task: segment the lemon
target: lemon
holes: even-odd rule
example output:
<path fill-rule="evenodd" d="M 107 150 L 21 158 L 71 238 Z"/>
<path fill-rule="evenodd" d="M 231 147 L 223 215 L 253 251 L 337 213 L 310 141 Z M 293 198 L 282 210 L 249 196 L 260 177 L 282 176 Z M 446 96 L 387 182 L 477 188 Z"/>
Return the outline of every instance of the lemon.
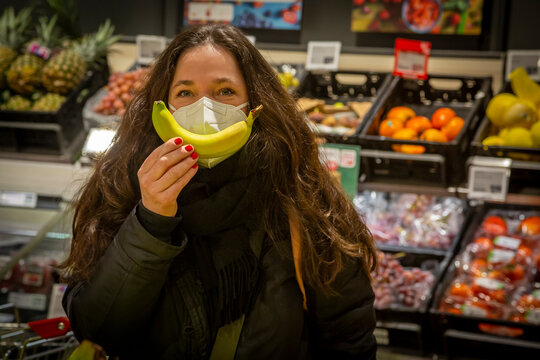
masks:
<path fill-rule="evenodd" d="M 516 96 L 512 94 L 506 93 L 501 93 L 492 98 L 489 103 L 486 110 L 486 114 L 493 124 L 501 128 L 505 127 L 506 125 L 503 120 L 504 115 L 509 108 L 519 101 Z"/>
<path fill-rule="evenodd" d="M 513 105 L 509 107 L 503 117 L 503 121 L 507 126 L 514 127 L 523 127 L 528 129 L 537 119 L 537 110 L 535 105 L 531 101 L 524 99 L 519 98 L 517 102 Z"/>
<path fill-rule="evenodd" d="M 483 145 L 488 146 L 502 146 L 503 144 L 503 138 L 499 136 L 487 136 L 482 142 Z"/>
<path fill-rule="evenodd" d="M 520 127 L 516 127 L 508 130 L 503 139 L 504 146 L 521 147 L 533 147 L 533 142 L 532 138 L 531 133 L 528 129 Z"/>
<path fill-rule="evenodd" d="M 540 147 L 540 121 L 539 121 L 534 124 L 533 125 L 530 130 L 530 133 L 535 147 Z"/>
<path fill-rule="evenodd" d="M 511 85 L 514 92 L 519 98 L 526 99 L 532 102 L 537 106 L 540 106 L 540 86 L 536 82 L 531 79 L 524 68 L 520 67 L 513 70 L 510 76 Z"/>
<path fill-rule="evenodd" d="M 509 130 L 509 128 L 505 128 L 499 131 L 501 132 L 498 133 L 498 137 L 503 138 L 504 140 L 504 138 L 508 132 Z"/>

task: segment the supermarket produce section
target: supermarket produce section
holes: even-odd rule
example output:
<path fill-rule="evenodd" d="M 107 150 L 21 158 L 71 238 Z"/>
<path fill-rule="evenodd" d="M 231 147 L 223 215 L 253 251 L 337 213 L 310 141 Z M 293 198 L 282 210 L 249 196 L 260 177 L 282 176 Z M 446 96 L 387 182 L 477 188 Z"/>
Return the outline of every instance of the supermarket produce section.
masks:
<path fill-rule="evenodd" d="M 540 358 L 540 86 L 517 69 L 502 89 L 494 88 L 491 76 L 430 75 L 427 80 L 414 80 L 395 77 L 388 72 L 349 70 L 322 72 L 307 71 L 302 64 L 282 62 L 274 65 L 283 85 L 296 99 L 322 146 L 331 142 L 360 148 L 358 191 L 352 202 L 372 233 L 378 248 L 379 267 L 372 274 L 377 322 L 376 337 L 380 347 L 418 356 L 442 355 L 449 358 L 513 356 L 519 358 Z M 1 109 L 0 189 L 4 198 L 9 200 L 18 195 L 8 191 L 34 192 L 35 198 L 12 205 L 5 201 L 1 205 L 0 246 L 0 303 L 17 302 L 24 322 L 40 318 L 51 312 L 58 275 L 53 268 L 61 259 L 70 235 L 71 215 L 67 209 L 75 179 L 80 182 L 90 173 L 97 154 L 88 150 L 88 136 L 92 129 L 115 129 L 147 70 L 144 66 L 121 59 L 127 65 L 120 70 L 103 66 L 88 72 L 54 111 L 13 110 L 12 102 Z M 469 166 L 480 165 L 498 167 L 504 166 L 509 171 L 507 200 L 496 202 L 468 197 Z M 42 176 L 43 182 L 56 183 L 48 188 L 31 188 Z M 13 223 L 15 218 L 25 218 L 23 223 Z M 24 202 L 33 202 L 33 207 L 25 207 Z"/>

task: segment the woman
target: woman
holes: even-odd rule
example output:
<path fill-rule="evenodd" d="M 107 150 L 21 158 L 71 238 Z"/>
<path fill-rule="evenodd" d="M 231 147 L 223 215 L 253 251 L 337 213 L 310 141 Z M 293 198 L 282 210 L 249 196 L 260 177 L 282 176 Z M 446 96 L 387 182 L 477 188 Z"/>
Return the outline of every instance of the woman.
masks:
<path fill-rule="evenodd" d="M 97 164 L 95 172 L 81 191 L 76 203 L 71 252 L 63 267 L 67 272 L 69 287 L 64 297 L 64 306 L 78 338 L 92 340 L 120 358 L 180 359 L 219 358 L 220 351 L 229 346 L 238 359 L 375 358 L 373 295 L 368 274 L 376 262 L 371 236 L 342 190 L 320 163 L 317 145 L 303 115 L 279 82 L 274 71 L 240 31 L 230 26 L 201 26 L 178 35 L 156 61 L 142 90 L 135 96 L 124 117 L 112 146 Z M 227 107 L 235 119 L 244 118 L 248 110 L 263 105 L 248 142 L 235 154 L 224 160 L 198 162 L 197 148 L 177 137 L 163 143 L 153 129 L 151 113 L 154 100 L 165 101 L 181 125 L 194 131 L 220 131 L 219 126 L 231 121 L 231 115 L 221 119 L 214 109 Z M 230 328 L 235 328 L 240 340 L 222 340 Z M 296 266 L 292 256 L 291 233 L 296 241 Z"/>

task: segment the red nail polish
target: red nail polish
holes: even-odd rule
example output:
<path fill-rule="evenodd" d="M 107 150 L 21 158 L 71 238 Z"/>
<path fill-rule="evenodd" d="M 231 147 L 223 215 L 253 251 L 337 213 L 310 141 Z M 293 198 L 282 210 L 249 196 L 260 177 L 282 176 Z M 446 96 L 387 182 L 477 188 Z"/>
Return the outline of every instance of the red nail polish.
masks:
<path fill-rule="evenodd" d="M 182 144 L 183 140 L 180 138 L 176 138 L 174 141 L 175 144 L 178 145 Z"/>
<path fill-rule="evenodd" d="M 186 147 L 185 145 L 185 149 L 187 152 L 191 152 L 193 150 L 193 146 L 191 145 L 187 145 Z"/>
<path fill-rule="evenodd" d="M 191 154 L 191 158 L 193 159 L 197 159 L 198 158 L 198 154 L 195 152 Z"/>
<path fill-rule="evenodd" d="M 197 163 L 193 165 L 192 168 L 195 169 L 199 166 L 198 165 Z"/>

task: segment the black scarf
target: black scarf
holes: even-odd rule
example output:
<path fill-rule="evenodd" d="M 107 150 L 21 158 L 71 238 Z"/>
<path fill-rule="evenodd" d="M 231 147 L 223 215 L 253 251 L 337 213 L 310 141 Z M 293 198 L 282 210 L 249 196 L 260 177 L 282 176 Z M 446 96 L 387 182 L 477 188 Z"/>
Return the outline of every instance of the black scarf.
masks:
<path fill-rule="evenodd" d="M 257 221 L 253 210 L 255 198 L 252 193 L 253 175 L 242 159 L 242 151 L 211 169 L 200 168 L 195 176 L 182 191 L 179 198 L 179 207 L 182 218 L 181 227 L 187 234 L 189 240 L 187 257 L 197 273 L 205 293 L 206 308 L 211 332 L 215 334 L 218 328 L 237 319 L 249 309 L 250 297 L 254 292 L 258 277 L 258 260 L 250 246 L 249 237 L 255 233 Z"/>

